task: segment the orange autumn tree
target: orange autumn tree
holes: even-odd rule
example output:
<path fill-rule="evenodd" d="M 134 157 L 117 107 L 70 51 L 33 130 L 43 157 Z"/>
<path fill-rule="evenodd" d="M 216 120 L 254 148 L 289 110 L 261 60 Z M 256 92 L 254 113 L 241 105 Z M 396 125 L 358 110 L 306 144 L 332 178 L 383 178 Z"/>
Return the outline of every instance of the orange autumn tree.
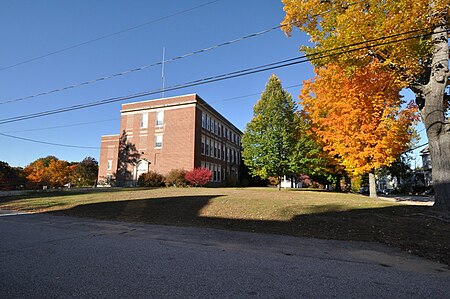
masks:
<path fill-rule="evenodd" d="M 26 178 L 28 182 L 28 187 L 31 188 L 39 188 L 47 183 L 47 180 L 45 174 L 46 167 L 45 162 L 41 159 L 39 159 L 31 163 L 25 167 L 24 172 Z"/>
<path fill-rule="evenodd" d="M 409 147 L 411 140 L 415 135 L 413 125 L 417 120 L 417 107 L 410 102 L 405 109 L 401 109 L 402 100 L 399 94 L 402 87 L 390 72 L 383 71 L 383 66 L 375 60 L 365 68 L 358 69 L 352 74 L 346 74 L 345 70 L 337 65 L 331 64 L 324 68 L 316 68 L 317 75 L 314 81 L 306 82 L 300 96 L 301 104 L 307 116 L 313 125 L 313 130 L 329 155 L 345 168 L 349 174 L 358 175 L 369 173 L 371 178 L 371 196 L 376 196 L 373 172 L 376 168 L 390 165 Z"/>
<path fill-rule="evenodd" d="M 70 179 L 70 170 L 68 162 L 67 162 L 63 160 L 51 160 L 48 167 L 46 169 L 46 175 L 47 175 L 50 186 L 55 187 L 61 187 L 68 183 Z"/>
<path fill-rule="evenodd" d="M 421 117 L 426 129 L 431 157 L 433 185 L 435 202 L 434 207 L 450 214 L 450 140 L 450 93 L 449 48 L 450 0 L 401 0 L 391 1 L 369 0 L 281 0 L 284 4 L 285 17 L 282 23 L 282 29 L 288 34 L 296 27 L 310 36 L 311 47 L 303 46 L 302 48 L 315 67 L 326 66 L 331 63 L 338 64 L 350 73 L 360 68 L 365 68 L 375 58 L 382 62 L 390 72 L 403 82 L 403 88 L 408 88 L 415 94 Z"/>

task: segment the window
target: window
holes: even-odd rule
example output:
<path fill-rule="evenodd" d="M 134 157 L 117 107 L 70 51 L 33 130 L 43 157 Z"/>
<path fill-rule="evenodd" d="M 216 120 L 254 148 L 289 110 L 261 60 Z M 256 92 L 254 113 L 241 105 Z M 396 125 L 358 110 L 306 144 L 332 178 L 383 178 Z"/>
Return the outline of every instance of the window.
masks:
<path fill-rule="evenodd" d="M 223 125 L 219 124 L 218 129 L 218 134 L 221 138 L 222 132 L 222 126 Z"/>
<path fill-rule="evenodd" d="M 202 128 L 205 128 L 206 126 L 206 117 L 204 113 L 202 113 Z"/>
<path fill-rule="evenodd" d="M 227 147 L 227 161 L 230 162 L 230 148 Z"/>
<path fill-rule="evenodd" d="M 221 165 L 218 165 L 218 170 L 217 174 L 218 176 L 217 180 L 220 181 L 221 181 L 221 171 L 222 173 L 221 169 Z"/>
<path fill-rule="evenodd" d="M 145 112 L 141 114 L 141 120 L 140 127 L 143 128 L 147 128 L 148 126 L 148 114 L 149 113 Z"/>
<path fill-rule="evenodd" d="M 221 145 L 219 142 L 218 146 L 218 150 L 217 154 L 218 154 L 217 158 L 220 159 L 221 159 Z"/>
<path fill-rule="evenodd" d="M 209 140 L 207 137 L 206 142 L 206 155 L 209 155 L 209 151 L 210 149 L 209 144 Z"/>
<path fill-rule="evenodd" d="M 163 145 L 163 135 L 155 135 L 155 147 L 157 148 L 161 148 Z"/>
<path fill-rule="evenodd" d="M 164 122 L 164 111 L 160 111 L 156 112 L 156 126 L 162 126 Z"/>
<path fill-rule="evenodd" d="M 201 138 L 201 154 L 205 154 L 205 138 L 203 135 Z"/>
<path fill-rule="evenodd" d="M 206 129 L 209 130 L 210 124 L 211 119 L 207 116 L 209 115 L 206 115 Z"/>
<path fill-rule="evenodd" d="M 108 160 L 107 163 L 107 170 L 112 170 L 112 160 Z"/>

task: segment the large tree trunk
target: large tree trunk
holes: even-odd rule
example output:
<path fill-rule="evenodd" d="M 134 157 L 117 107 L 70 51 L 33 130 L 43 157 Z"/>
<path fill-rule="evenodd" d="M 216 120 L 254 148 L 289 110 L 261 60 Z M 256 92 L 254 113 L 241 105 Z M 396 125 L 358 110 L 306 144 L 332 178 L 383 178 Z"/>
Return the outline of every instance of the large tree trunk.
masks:
<path fill-rule="evenodd" d="M 449 56 L 447 26 L 443 23 L 442 25 L 435 28 L 432 38 L 433 42 L 433 53 L 430 78 L 428 83 L 420 88 L 419 92 L 415 91 L 419 99 L 423 97 L 424 102 L 421 108 L 421 116 L 426 128 L 432 163 L 432 178 L 435 195 L 435 207 L 441 210 L 445 210 L 450 211 L 450 125 L 447 121 L 445 114 L 447 108 L 445 102 L 445 90 L 449 77 L 448 62 Z"/>
<path fill-rule="evenodd" d="M 375 176 L 373 172 L 370 172 L 369 175 L 369 193 L 370 197 L 377 197 L 376 188 L 376 183 Z"/>

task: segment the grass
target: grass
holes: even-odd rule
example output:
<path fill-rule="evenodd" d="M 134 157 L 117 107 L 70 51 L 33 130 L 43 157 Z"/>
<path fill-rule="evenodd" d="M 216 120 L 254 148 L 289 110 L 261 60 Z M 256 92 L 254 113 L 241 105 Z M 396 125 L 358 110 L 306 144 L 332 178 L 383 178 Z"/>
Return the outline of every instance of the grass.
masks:
<path fill-rule="evenodd" d="M 156 189 L 125 189 L 108 192 L 86 192 L 77 194 L 66 192 L 12 197 L 0 199 L 0 209 L 7 209 L 31 212 L 45 212 L 61 215 L 123 221 L 171 225 L 194 226 L 279 234 L 327 239 L 363 241 L 374 241 L 397 247 L 414 254 L 450 265 L 450 223 L 441 218 L 431 207 L 419 206 L 408 206 L 397 203 L 378 200 L 359 195 L 313 191 L 277 190 L 269 188 L 160 188 Z"/>

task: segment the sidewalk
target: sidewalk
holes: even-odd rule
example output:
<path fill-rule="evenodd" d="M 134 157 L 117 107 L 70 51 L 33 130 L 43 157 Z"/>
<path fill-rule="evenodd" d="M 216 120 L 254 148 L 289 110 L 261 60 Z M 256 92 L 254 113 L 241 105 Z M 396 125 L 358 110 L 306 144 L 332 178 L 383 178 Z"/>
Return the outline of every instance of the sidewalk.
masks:
<path fill-rule="evenodd" d="M 434 203 L 434 197 L 432 196 L 427 196 L 405 195 L 385 195 L 383 196 L 379 196 L 378 198 L 382 200 L 387 200 L 387 201 L 403 203 L 409 205 L 413 205 L 432 206 Z"/>

